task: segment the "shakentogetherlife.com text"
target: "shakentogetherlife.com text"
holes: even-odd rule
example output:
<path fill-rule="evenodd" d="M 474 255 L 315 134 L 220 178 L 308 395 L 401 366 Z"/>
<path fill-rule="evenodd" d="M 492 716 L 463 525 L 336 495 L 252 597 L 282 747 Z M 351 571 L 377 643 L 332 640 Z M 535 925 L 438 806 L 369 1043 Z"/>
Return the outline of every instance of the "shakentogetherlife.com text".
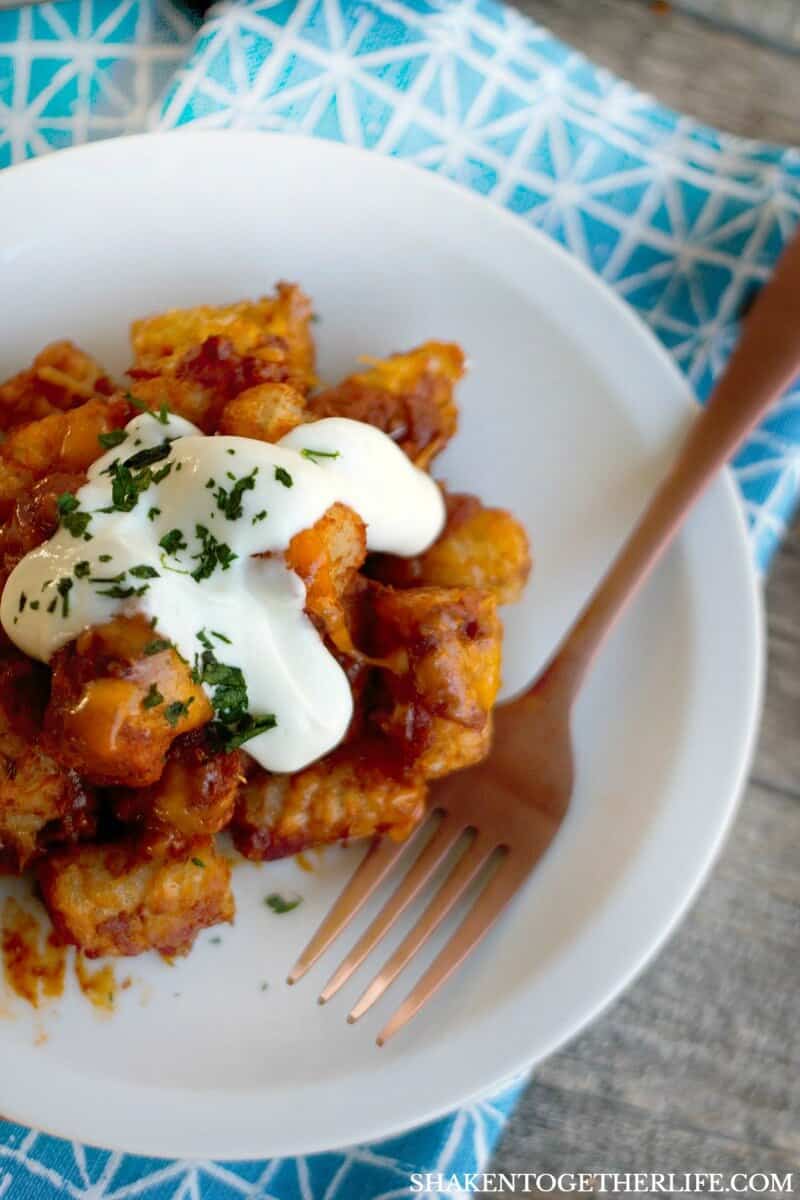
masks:
<path fill-rule="evenodd" d="M 771 1196 L 792 1195 L 800 1181 L 800 1173 L 737 1172 L 728 1174 L 709 1172 L 665 1173 L 623 1172 L 575 1173 L 496 1172 L 454 1174 L 429 1172 L 410 1174 L 410 1193 L 426 1196 L 453 1195 L 556 1195 L 574 1194 L 615 1195 L 748 1195 Z"/>

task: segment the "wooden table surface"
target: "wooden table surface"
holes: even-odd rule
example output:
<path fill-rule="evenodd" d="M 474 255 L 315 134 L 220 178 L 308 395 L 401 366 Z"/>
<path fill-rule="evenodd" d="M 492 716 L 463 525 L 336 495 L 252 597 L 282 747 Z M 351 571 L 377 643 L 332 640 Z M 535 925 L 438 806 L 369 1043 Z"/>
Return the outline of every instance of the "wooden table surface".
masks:
<path fill-rule="evenodd" d="M 573 1172 L 624 1171 L 800 1171 L 800 526 L 796 526 L 773 565 L 766 591 L 769 653 L 765 711 L 757 758 L 732 834 L 698 902 L 668 946 L 634 986 L 585 1033 L 541 1065 L 496 1150 L 490 1169 L 501 1171 Z M 673 11 L 656 12 L 640 0 L 518 0 L 519 6 L 565 40 L 665 102 L 716 125 L 747 136 L 800 143 L 800 61 Z"/>

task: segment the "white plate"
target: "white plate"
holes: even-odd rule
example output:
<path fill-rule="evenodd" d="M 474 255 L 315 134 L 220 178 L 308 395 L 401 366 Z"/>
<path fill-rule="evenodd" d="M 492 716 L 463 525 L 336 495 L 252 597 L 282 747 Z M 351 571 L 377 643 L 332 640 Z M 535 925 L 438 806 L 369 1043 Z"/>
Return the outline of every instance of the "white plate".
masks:
<path fill-rule="evenodd" d="M 315 1002 L 336 952 L 293 990 L 282 981 L 360 852 L 330 849 L 313 875 L 291 862 L 236 870 L 236 927 L 203 934 L 191 956 L 173 968 L 150 956 L 122 965 L 134 979 L 112 1019 L 102 1020 L 75 991 L 38 1016 L 8 998 L 12 1016 L 0 1022 L 0 1111 L 28 1123 L 97 1144 L 160 1155 L 255 1157 L 312 1152 L 387 1135 L 443 1113 L 548 1054 L 585 1024 L 626 985 L 675 926 L 708 870 L 734 810 L 758 723 L 762 654 L 759 595 L 733 483 L 718 480 L 593 671 L 576 713 L 578 780 L 574 806 L 556 844 L 502 923 L 452 985 L 400 1036 L 379 1051 L 374 1034 L 420 972 L 417 965 L 357 1027 L 343 1020 L 369 969 L 324 1009 Z M 106 142 L 0 174 L 0 374 L 18 369 L 48 340 L 69 335 L 118 371 L 127 364 L 126 325 L 132 317 L 168 307 L 259 294 L 281 277 L 299 280 L 315 299 L 323 377 L 334 379 L 362 353 L 382 354 L 433 336 L 462 342 L 473 364 L 461 394 L 462 430 L 436 469 L 451 484 L 512 508 L 527 523 L 536 552 L 535 574 L 524 603 L 507 615 L 506 693 L 515 691 L 536 672 L 632 523 L 692 408 L 687 386 L 664 352 L 625 306 L 553 243 L 485 202 L 413 167 L 320 142 L 250 133 L 185 133 Z M 306 903 L 279 919 L 263 905 L 266 892 L 288 888 L 302 891 Z"/>

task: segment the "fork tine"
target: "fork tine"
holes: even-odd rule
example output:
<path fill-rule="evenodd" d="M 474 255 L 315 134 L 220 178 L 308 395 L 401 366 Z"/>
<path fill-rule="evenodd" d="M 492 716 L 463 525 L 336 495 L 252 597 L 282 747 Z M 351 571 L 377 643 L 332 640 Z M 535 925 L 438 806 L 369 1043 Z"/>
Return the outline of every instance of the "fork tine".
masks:
<path fill-rule="evenodd" d="M 496 848 L 498 839 L 478 832 L 469 848 L 454 866 L 443 885 L 433 898 L 420 919 L 388 960 L 348 1014 L 348 1022 L 352 1023 L 359 1019 L 379 998 L 416 953 L 435 931 Z"/>
<path fill-rule="evenodd" d="M 320 994 L 319 1001 L 323 1004 L 336 993 L 385 935 L 416 897 L 464 831 L 464 822 L 444 815 L 440 824 L 393 894 L 386 902 L 380 912 L 331 977 Z"/>
<path fill-rule="evenodd" d="M 529 874 L 532 864 L 527 858 L 510 853 L 499 863 L 495 872 L 480 893 L 475 902 L 445 946 L 400 1006 L 377 1036 L 377 1045 L 382 1046 L 417 1013 L 460 965 L 485 936 Z"/>
<path fill-rule="evenodd" d="M 349 923 L 392 868 L 407 846 L 406 842 L 396 843 L 387 838 L 375 838 L 363 859 L 339 897 L 318 928 L 290 971 L 286 982 L 293 984 L 303 977 L 333 941 Z"/>

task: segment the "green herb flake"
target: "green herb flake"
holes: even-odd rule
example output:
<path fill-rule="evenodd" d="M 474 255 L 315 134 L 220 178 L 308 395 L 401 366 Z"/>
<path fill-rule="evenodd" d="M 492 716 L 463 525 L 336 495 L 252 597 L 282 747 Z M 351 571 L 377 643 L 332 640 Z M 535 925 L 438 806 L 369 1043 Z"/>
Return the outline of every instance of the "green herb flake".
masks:
<path fill-rule="evenodd" d="M 89 582 L 93 584 L 111 584 L 121 582 L 125 579 L 127 572 L 123 571 L 116 575 L 107 577 L 90 577 Z"/>
<path fill-rule="evenodd" d="M 91 565 L 88 560 L 82 560 L 75 564 L 73 573 L 77 579 L 82 579 L 87 577 L 90 573 L 91 569 Z"/>
<path fill-rule="evenodd" d="M 236 453 L 235 449 L 231 448 L 228 448 L 226 452 L 227 452 L 227 454 L 232 456 Z"/>
<path fill-rule="evenodd" d="M 155 684 L 150 684 L 149 690 L 141 703 L 142 708 L 148 710 L 158 706 L 164 702 L 164 698 Z"/>
<path fill-rule="evenodd" d="M 170 726 L 175 727 L 180 719 L 187 716 L 190 705 L 194 702 L 194 697 L 190 697 L 188 701 L 176 701 L 172 702 L 165 708 L 164 713 L 165 718 Z"/>
<path fill-rule="evenodd" d="M 277 725 L 277 720 L 274 714 L 268 714 L 261 716 L 256 716 L 246 713 L 239 718 L 226 724 L 215 722 L 210 722 L 210 734 L 217 742 L 224 752 L 230 752 L 239 748 L 255 737 L 274 729 Z"/>
<path fill-rule="evenodd" d="M 317 461 L 321 459 L 336 459 L 340 457 L 340 451 L 327 451 L 304 448 L 300 452 L 303 457 L 311 461 Z"/>
<path fill-rule="evenodd" d="M 98 434 L 98 443 L 105 449 L 111 449 L 119 445 L 127 439 L 127 433 L 122 429 L 115 429 L 108 432 Z"/>
<path fill-rule="evenodd" d="M 173 462 L 168 462 L 152 475 L 152 481 L 154 484 L 158 484 L 170 474 L 173 466 Z M 180 469 L 182 464 L 179 462 L 176 467 L 176 471 Z"/>
<path fill-rule="evenodd" d="M 40 607 L 40 603 L 38 599 L 30 602 L 30 608 L 35 611 L 38 611 Z"/>
<path fill-rule="evenodd" d="M 57 584 L 57 591 L 62 601 L 62 618 L 68 617 L 70 609 L 70 601 L 69 594 L 74 585 L 74 580 L 70 577 L 62 577 Z"/>
<path fill-rule="evenodd" d="M 243 506 L 242 502 L 244 493 L 255 488 L 255 478 L 259 470 L 255 466 L 250 473 L 238 479 L 231 472 L 227 473 L 228 477 L 235 482 L 230 490 L 220 486 L 214 494 L 218 509 L 223 512 L 227 519 L 232 521 L 241 517 L 243 513 Z"/>
<path fill-rule="evenodd" d="M 211 634 L 220 641 L 228 645 L 232 644 L 229 638 L 223 634 L 217 631 L 211 630 Z"/>
<path fill-rule="evenodd" d="M 276 914 L 281 915 L 290 912 L 299 906 L 302 902 L 302 897 L 288 899 L 277 893 L 272 893 L 265 898 L 265 905 L 271 909 Z"/>
<path fill-rule="evenodd" d="M 267 518 L 268 513 L 266 509 L 262 510 L 253 517 L 251 523 L 254 525 Z"/>
<path fill-rule="evenodd" d="M 143 648 L 143 652 L 145 656 L 152 656 L 171 648 L 171 642 L 166 639 L 155 639 L 145 644 Z"/>
<path fill-rule="evenodd" d="M 27 602 L 27 597 L 25 593 L 21 592 L 19 597 L 18 608 L 18 612 L 21 614 L 24 610 L 26 606 Z"/>
<path fill-rule="evenodd" d="M 54 613 L 57 603 L 57 597 L 54 597 L 48 605 L 46 611 L 50 614 Z"/>
<path fill-rule="evenodd" d="M 198 857 L 194 856 L 191 859 L 192 864 L 199 868 L 204 869 L 206 865 L 204 861 Z"/>
<path fill-rule="evenodd" d="M 281 466 L 276 466 L 274 472 L 275 480 L 280 483 L 285 487 L 290 489 L 293 485 L 293 480 L 291 474 L 286 469 Z"/>
<path fill-rule="evenodd" d="M 138 452 L 123 461 L 122 466 L 132 470 L 139 470 L 145 467 L 150 466 L 165 459 L 171 453 L 172 443 L 170 439 L 164 439 L 161 443 Z"/>
<path fill-rule="evenodd" d="M 57 510 L 60 518 L 76 510 L 79 506 L 79 501 L 75 495 L 68 493 L 62 493 L 57 498 Z"/>
<path fill-rule="evenodd" d="M 87 529 L 92 517 L 90 513 L 81 511 L 77 497 L 69 493 L 62 493 L 57 499 L 57 509 L 61 525 L 74 537 L 86 537 Z"/>
<path fill-rule="evenodd" d="M 99 561 L 104 563 L 112 561 L 113 556 L 108 553 L 99 555 Z"/>
<path fill-rule="evenodd" d="M 192 556 L 193 561 L 198 561 L 198 566 L 190 573 L 197 583 L 212 575 L 217 566 L 226 571 L 238 556 L 233 552 L 227 544 L 221 542 L 204 526 L 198 524 L 195 528 L 195 533 L 201 544 L 200 552 Z"/>
<path fill-rule="evenodd" d="M 196 655 L 192 676 L 194 682 L 204 684 L 212 689 L 211 703 L 215 713 L 215 719 L 210 723 L 209 734 L 223 753 L 236 749 L 254 737 L 273 728 L 278 724 L 274 714 L 255 716 L 248 712 L 249 701 L 245 677 L 240 668 L 219 662 L 205 630 L 199 630 L 197 638 L 205 648 L 200 655 Z"/>
<path fill-rule="evenodd" d="M 152 521 L 156 520 L 154 519 L 161 514 L 161 509 L 157 507 L 151 507 L 148 511 L 147 516 L 148 520 Z"/>
<path fill-rule="evenodd" d="M 132 586 L 124 587 L 117 585 L 107 589 L 98 591 L 96 595 L 103 596 L 107 596 L 114 599 L 120 599 L 124 600 L 129 598 L 142 596 L 149 588 L 149 583 L 137 588 Z"/>
<path fill-rule="evenodd" d="M 146 564 L 140 564 L 129 568 L 129 574 L 135 578 L 146 579 L 159 578 L 159 572 L 152 567 Z"/>
<path fill-rule="evenodd" d="M 172 555 L 176 555 L 179 551 L 187 549 L 187 543 L 184 539 L 182 531 L 175 527 L 162 537 L 159 542 L 159 546 L 168 554 Z"/>

